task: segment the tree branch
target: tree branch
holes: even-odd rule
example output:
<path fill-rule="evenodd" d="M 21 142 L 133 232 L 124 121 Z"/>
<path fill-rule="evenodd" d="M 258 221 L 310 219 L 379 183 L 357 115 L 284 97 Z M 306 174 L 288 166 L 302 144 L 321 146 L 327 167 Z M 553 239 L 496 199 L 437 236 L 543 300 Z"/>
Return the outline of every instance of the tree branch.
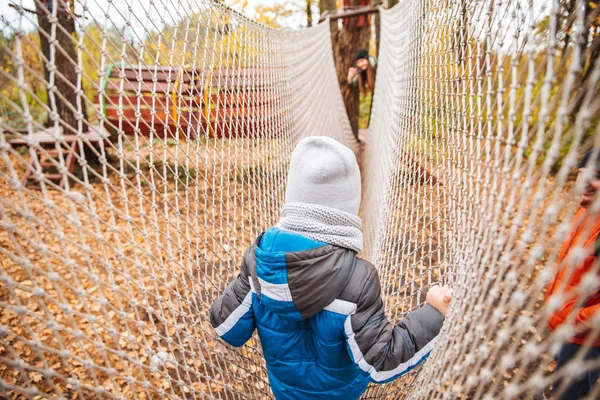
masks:
<path fill-rule="evenodd" d="M 9 3 L 9 7 L 13 8 L 19 12 L 19 13 L 23 11 L 34 14 L 38 14 L 36 10 L 29 9 L 15 4 L 13 3 Z"/>

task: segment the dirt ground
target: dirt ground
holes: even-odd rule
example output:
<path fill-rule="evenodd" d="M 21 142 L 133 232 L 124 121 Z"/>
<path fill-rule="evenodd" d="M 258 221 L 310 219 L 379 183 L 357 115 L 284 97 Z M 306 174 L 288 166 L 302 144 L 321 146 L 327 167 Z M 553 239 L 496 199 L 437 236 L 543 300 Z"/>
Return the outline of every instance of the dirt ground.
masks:
<path fill-rule="evenodd" d="M 264 172 L 261 162 L 267 158 L 251 143 L 233 143 L 228 147 L 216 141 L 191 152 L 184 147 L 147 146 L 136 152 L 132 146 L 123 145 L 124 165 L 112 159 L 106 181 L 92 176 L 88 184 L 74 184 L 69 192 L 30 183 L 26 188 L 15 190 L 10 179 L 22 177 L 27 153 L 23 151 L 5 157 L 0 164 L 0 215 L 4 229 L 0 229 L 0 326 L 0 378 L 6 386 L 0 389 L 14 399 L 63 396 L 68 399 L 114 397 L 146 399 L 172 396 L 184 398 L 239 398 L 251 388 L 256 398 L 268 396 L 268 386 L 257 344 L 234 353 L 226 350 L 216 338 L 207 318 L 208 307 L 237 271 L 237 264 L 262 212 L 262 219 L 273 218 L 275 198 L 281 195 L 273 172 Z M 150 172 L 151 153 L 156 167 Z"/>

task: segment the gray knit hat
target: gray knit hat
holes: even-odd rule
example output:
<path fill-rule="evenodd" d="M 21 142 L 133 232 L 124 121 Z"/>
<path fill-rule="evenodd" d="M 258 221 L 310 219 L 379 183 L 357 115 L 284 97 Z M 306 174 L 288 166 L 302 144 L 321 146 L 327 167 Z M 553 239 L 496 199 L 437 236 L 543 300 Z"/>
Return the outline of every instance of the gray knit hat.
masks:
<path fill-rule="evenodd" d="M 320 136 L 314 136 L 301 139 L 292 153 L 286 192 L 286 203 L 302 203 L 315 204 L 340 210 L 357 216 L 361 199 L 361 182 L 360 171 L 354 153 L 348 148 L 332 138 Z"/>

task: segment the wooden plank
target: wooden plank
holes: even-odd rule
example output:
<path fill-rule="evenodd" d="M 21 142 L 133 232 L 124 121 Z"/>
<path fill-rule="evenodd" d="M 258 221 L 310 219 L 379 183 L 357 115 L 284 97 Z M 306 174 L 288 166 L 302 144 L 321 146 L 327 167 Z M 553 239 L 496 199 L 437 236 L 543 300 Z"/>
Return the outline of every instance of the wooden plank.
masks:
<path fill-rule="evenodd" d="M 211 120 L 222 119 L 234 119 L 254 117 L 260 117 L 265 116 L 270 114 L 270 109 L 266 107 L 222 107 L 220 108 L 212 109 L 209 114 Z"/>
<path fill-rule="evenodd" d="M 13 146 L 29 145 L 30 143 L 45 144 L 52 144 L 56 143 L 59 137 L 62 142 L 67 143 L 77 142 L 78 136 L 74 134 L 62 134 L 64 128 L 59 127 L 57 136 L 57 129 L 53 128 L 49 128 L 38 131 L 30 135 L 24 135 L 21 137 L 10 140 L 9 143 Z M 92 143 L 96 143 L 101 140 L 99 126 L 97 126 L 84 133 L 86 140 Z M 105 135 L 109 135 L 107 130 Z"/>
<path fill-rule="evenodd" d="M 124 108 L 120 110 L 122 113 L 122 117 L 121 117 L 118 109 L 114 108 L 115 109 L 107 109 L 106 118 L 112 121 L 118 121 L 121 119 L 130 121 L 134 124 L 138 117 L 135 115 L 139 113 L 139 119 L 150 124 L 153 119 L 154 122 L 163 123 L 167 121 L 167 118 L 170 118 L 170 113 L 166 112 L 164 110 L 155 110 L 154 114 L 152 114 L 152 110 L 149 108 L 138 109 L 132 108 Z"/>
<path fill-rule="evenodd" d="M 161 110 L 168 109 L 172 110 L 178 106 L 185 109 L 191 108 L 195 110 L 199 109 L 200 105 L 196 99 L 180 96 L 175 104 L 171 96 L 165 97 L 155 99 L 154 107 L 153 108 L 152 98 L 144 98 L 140 99 L 140 106 L 137 105 L 137 98 L 125 97 L 122 98 L 122 110 L 130 109 L 151 110 L 152 108 Z M 119 96 L 107 96 L 105 106 L 107 110 L 119 109 Z"/>
<path fill-rule="evenodd" d="M 239 90 L 235 91 L 224 91 L 217 93 L 210 94 L 210 103 L 235 107 L 246 106 L 255 106 L 273 103 L 279 98 L 279 96 L 275 96 L 271 93 L 260 90 L 255 91 L 249 90 Z"/>
<path fill-rule="evenodd" d="M 144 67 L 132 66 L 120 67 L 116 66 L 111 70 L 110 78 L 121 79 L 122 75 L 124 80 L 137 81 L 139 75 L 143 81 L 151 82 L 155 79 L 160 82 L 167 82 L 169 77 L 174 84 L 177 77 L 178 71 L 177 69 L 169 67 L 154 66 L 150 67 Z"/>
<path fill-rule="evenodd" d="M 356 10 L 346 11 L 339 13 L 331 14 L 333 13 L 325 13 L 320 17 L 319 22 L 320 23 L 324 21 L 328 18 L 332 21 L 339 19 L 343 19 L 348 18 L 379 12 L 379 7 L 367 6 Z"/>
<path fill-rule="evenodd" d="M 129 81 L 125 80 L 123 83 L 123 89 L 125 92 L 129 92 L 138 93 L 138 88 L 140 92 L 144 94 L 153 92 L 161 94 L 165 93 L 170 94 L 175 88 L 175 83 L 159 82 L 154 83 L 151 81 L 144 81 L 140 84 L 135 81 Z M 119 92 L 121 85 L 121 81 L 117 80 L 107 82 L 106 92 L 110 93 Z"/>
<path fill-rule="evenodd" d="M 198 70 L 184 70 L 182 73 L 179 68 L 161 67 L 157 67 L 156 72 L 154 67 L 144 67 L 140 69 L 137 67 L 125 67 L 122 72 L 120 67 L 113 68 L 109 77 L 113 81 L 119 82 L 122 79 L 127 82 L 138 84 L 138 77 L 141 77 L 141 80 L 151 86 L 155 80 L 159 83 L 163 83 L 168 84 L 169 80 L 172 86 L 178 81 L 190 85 L 196 85 L 203 80 L 205 74 Z"/>

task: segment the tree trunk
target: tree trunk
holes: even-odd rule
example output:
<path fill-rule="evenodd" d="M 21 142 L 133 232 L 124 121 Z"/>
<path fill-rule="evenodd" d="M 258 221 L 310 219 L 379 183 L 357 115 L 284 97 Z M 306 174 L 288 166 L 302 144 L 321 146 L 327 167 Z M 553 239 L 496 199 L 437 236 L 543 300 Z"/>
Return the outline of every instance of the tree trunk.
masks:
<path fill-rule="evenodd" d="M 312 20 L 312 14 L 311 5 L 312 1 L 310 0 L 306 0 L 306 5 L 307 23 L 307 27 L 311 27 L 313 25 Z"/>
<path fill-rule="evenodd" d="M 359 88 L 348 84 L 347 79 L 348 69 L 354 65 L 354 58 L 356 53 L 359 49 L 368 47 L 369 32 L 370 28 L 365 24 L 359 27 L 359 18 L 347 18 L 344 22 L 342 29 L 338 29 L 337 21 L 332 22 L 332 44 L 335 57 L 338 79 L 344 102 L 350 123 L 354 134 L 358 138 L 359 100 Z M 349 0 L 346 5 L 355 7 L 360 6 L 361 0 Z"/>
<path fill-rule="evenodd" d="M 77 56 L 74 43 L 75 23 L 70 12 L 72 3 L 58 0 L 57 5 L 55 35 L 56 42 L 53 67 L 55 67 L 54 80 L 55 89 L 54 96 L 56 109 L 66 134 L 69 129 L 77 129 L 77 119 L 75 114 L 77 110 L 76 79 Z M 38 18 L 39 30 L 38 28 L 42 52 L 46 60 L 50 61 L 51 53 L 50 40 L 52 32 L 52 25 L 49 19 L 52 15 L 53 0 L 44 0 L 35 3 Z M 87 122 L 87 113 L 85 100 L 81 99 L 81 111 L 83 115 L 83 120 Z M 44 67 L 46 82 L 50 81 L 50 72 L 48 63 L 44 61 Z M 54 122 L 49 116 L 45 124 L 49 125 Z M 48 95 L 48 105 L 52 110 L 52 104 Z"/>

